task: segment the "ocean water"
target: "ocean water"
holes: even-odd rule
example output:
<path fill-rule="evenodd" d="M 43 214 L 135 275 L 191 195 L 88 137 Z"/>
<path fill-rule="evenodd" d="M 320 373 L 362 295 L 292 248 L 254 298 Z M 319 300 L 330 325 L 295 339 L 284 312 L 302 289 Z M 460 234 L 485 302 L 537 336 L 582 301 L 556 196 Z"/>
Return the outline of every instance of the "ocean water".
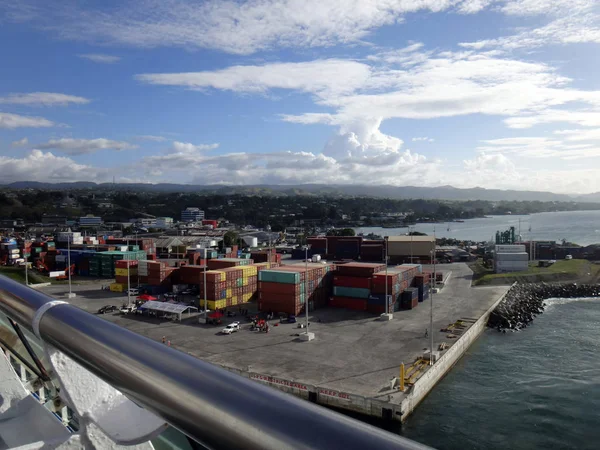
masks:
<path fill-rule="evenodd" d="M 549 299 L 546 311 L 535 319 L 533 325 L 520 332 L 503 334 L 488 329 L 452 370 L 418 407 L 398 433 L 441 450 L 476 449 L 496 450 L 513 449 L 543 450 L 554 449 L 600 449 L 600 299 Z"/>
<path fill-rule="evenodd" d="M 564 239 L 582 245 L 588 245 L 600 242 L 600 211 L 575 211 L 573 212 L 553 212 L 528 215 L 508 215 L 466 220 L 462 223 L 457 222 L 433 224 L 429 223 L 416 225 L 414 230 L 432 235 L 435 230 L 436 237 L 446 237 L 458 239 L 468 239 L 478 241 L 488 240 L 495 236 L 496 231 L 506 231 L 510 226 L 514 226 L 518 235 L 520 221 L 520 233 L 524 240 L 553 240 L 560 241 Z M 386 229 L 378 227 L 355 228 L 357 233 L 385 235 L 399 235 L 408 233 L 408 228 L 394 228 Z"/>

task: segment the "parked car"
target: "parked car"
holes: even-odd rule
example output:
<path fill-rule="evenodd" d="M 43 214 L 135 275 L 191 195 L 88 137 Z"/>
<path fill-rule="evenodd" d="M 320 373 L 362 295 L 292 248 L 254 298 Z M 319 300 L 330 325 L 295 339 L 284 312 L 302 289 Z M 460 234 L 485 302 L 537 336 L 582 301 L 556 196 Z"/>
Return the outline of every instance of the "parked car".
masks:
<path fill-rule="evenodd" d="M 290 323 L 295 323 L 297 322 L 296 317 L 295 315 L 289 315 L 287 319 L 287 322 Z"/>
<path fill-rule="evenodd" d="M 125 295 L 129 295 L 128 294 L 132 296 L 138 296 L 139 294 L 139 290 L 136 288 L 130 288 L 129 291 L 125 291 Z"/>
<path fill-rule="evenodd" d="M 135 306 L 131 305 L 130 306 L 124 305 L 126 306 L 122 306 L 119 311 L 120 311 L 121 314 L 127 314 L 133 312 L 136 308 Z"/>
<path fill-rule="evenodd" d="M 118 309 L 116 306 L 112 305 L 106 305 L 99 309 L 97 313 L 100 314 L 105 314 L 111 312 L 117 311 Z"/>
<path fill-rule="evenodd" d="M 233 322 L 225 327 L 222 331 L 223 334 L 231 334 L 234 332 L 239 331 L 240 327 L 240 326 L 239 322 Z"/>

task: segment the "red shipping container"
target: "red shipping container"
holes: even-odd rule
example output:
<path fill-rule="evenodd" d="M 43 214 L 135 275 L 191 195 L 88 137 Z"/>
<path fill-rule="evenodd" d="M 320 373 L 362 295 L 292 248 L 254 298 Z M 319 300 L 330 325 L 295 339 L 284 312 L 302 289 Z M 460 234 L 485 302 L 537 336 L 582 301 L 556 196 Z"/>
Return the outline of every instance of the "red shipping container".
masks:
<path fill-rule="evenodd" d="M 300 294 L 302 291 L 302 284 L 295 285 L 297 284 L 278 283 L 272 282 L 260 282 L 258 288 L 259 292 L 269 293 L 270 294 L 276 294 L 291 295 Z"/>
<path fill-rule="evenodd" d="M 334 276 L 333 281 L 333 286 L 339 286 L 359 288 L 371 289 L 371 278 L 360 277 L 338 276 Z"/>
<path fill-rule="evenodd" d="M 367 307 L 367 302 L 366 300 L 347 297 L 334 296 L 328 304 L 332 307 L 336 307 L 349 309 L 362 311 L 366 311 Z"/>

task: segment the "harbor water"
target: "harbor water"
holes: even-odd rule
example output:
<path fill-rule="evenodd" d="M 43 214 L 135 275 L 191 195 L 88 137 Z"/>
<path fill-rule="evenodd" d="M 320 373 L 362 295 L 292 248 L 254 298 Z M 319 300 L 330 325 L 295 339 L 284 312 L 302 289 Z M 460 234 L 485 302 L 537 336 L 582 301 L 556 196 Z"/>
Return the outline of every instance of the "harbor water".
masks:
<path fill-rule="evenodd" d="M 401 428 L 393 430 L 410 438 L 441 450 L 476 449 L 496 450 L 505 449 L 596 449 L 600 448 L 600 317 L 600 299 L 550 299 L 545 312 L 536 318 L 531 326 L 520 332 L 503 334 L 488 329 L 450 372 L 433 390 Z"/>
<path fill-rule="evenodd" d="M 436 237 L 444 237 L 465 240 L 481 241 L 488 240 L 495 236 L 496 231 L 503 231 L 514 225 L 517 235 L 519 231 L 519 219 L 521 236 L 525 240 L 549 240 L 560 241 L 564 239 L 584 246 L 600 242 L 600 211 L 574 211 L 572 212 L 552 212 L 527 215 L 513 215 L 491 216 L 487 218 L 470 219 L 463 222 L 437 223 L 419 223 L 414 226 L 414 230 L 431 235 L 435 232 Z M 396 228 L 364 227 L 355 229 L 357 233 L 367 234 L 372 233 L 382 236 L 407 234 L 408 228 Z"/>

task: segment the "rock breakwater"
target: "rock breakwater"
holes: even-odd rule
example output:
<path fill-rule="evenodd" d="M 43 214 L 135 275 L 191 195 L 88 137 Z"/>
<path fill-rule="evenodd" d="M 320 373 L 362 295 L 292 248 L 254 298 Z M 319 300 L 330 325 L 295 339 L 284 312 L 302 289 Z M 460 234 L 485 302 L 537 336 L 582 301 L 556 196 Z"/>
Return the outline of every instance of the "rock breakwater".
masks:
<path fill-rule="evenodd" d="M 600 296 L 600 285 L 557 284 L 534 283 L 530 284 L 516 284 L 511 287 L 500 304 L 490 315 L 487 326 L 504 332 L 508 329 L 516 330 L 521 329 L 530 324 L 537 315 L 543 313 L 545 300 L 549 298 L 567 298 L 596 297 Z"/>

